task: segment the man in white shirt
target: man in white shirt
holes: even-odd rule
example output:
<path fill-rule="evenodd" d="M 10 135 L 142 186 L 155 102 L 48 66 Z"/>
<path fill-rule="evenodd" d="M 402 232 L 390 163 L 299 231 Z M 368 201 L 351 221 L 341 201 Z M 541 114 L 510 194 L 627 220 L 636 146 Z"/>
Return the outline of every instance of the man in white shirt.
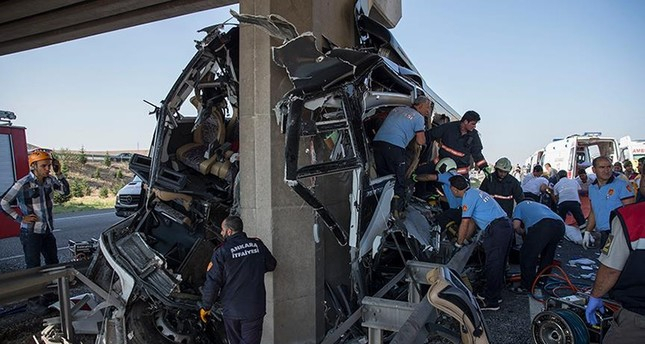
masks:
<path fill-rule="evenodd" d="M 558 181 L 554 187 L 554 194 L 558 203 L 558 215 L 566 222 L 567 213 L 571 213 L 580 229 L 584 229 L 585 225 L 585 219 L 582 210 L 579 194 L 579 190 L 581 190 L 581 186 L 576 180 L 567 178 L 567 171 L 562 170 L 557 173 Z"/>
<path fill-rule="evenodd" d="M 532 175 L 527 175 L 523 181 L 521 186 L 524 193 L 525 198 L 536 201 L 536 202 L 540 202 L 540 195 L 543 193 L 550 193 L 549 184 L 548 180 L 542 176 L 543 170 L 541 165 L 535 165 L 532 172 Z"/>

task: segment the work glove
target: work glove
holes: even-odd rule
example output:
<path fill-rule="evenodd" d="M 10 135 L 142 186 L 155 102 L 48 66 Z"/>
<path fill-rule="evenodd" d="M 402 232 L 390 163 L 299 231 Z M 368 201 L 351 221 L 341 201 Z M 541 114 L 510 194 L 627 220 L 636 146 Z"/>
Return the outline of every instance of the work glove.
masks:
<path fill-rule="evenodd" d="M 209 317 L 211 313 L 211 309 L 207 310 L 203 308 L 200 308 L 199 313 L 200 319 L 203 323 L 207 323 L 208 321 L 208 317 Z"/>
<path fill-rule="evenodd" d="M 53 170 L 56 175 L 60 174 L 61 170 L 61 165 L 59 161 L 60 160 L 54 159 L 52 161 L 52 166 Z"/>
<path fill-rule="evenodd" d="M 592 325 L 598 325 L 599 323 L 598 319 L 596 316 L 596 311 L 600 311 L 601 314 L 605 312 L 605 310 L 602 299 L 590 296 L 585 310 L 585 314 L 587 322 Z"/>
<path fill-rule="evenodd" d="M 586 249 L 587 249 L 593 246 L 595 241 L 593 237 L 589 231 L 584 231 L 582 243 L 583 248 Z"/>

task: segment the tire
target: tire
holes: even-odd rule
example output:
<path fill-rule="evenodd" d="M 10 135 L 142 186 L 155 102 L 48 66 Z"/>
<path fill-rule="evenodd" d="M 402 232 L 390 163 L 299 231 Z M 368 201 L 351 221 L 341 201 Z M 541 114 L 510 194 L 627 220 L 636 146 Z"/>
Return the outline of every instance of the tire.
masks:
<path fill-rule="evenodd" d="M 227 344 L 223 323 L 214 319 L 206 325 L 202 324 L 199 319 L 197 311 L 193 312 L 178 309 L 152 308 L 146 302 L 138 301 L 130 308 L 126 321 L 126 335 L 130 343 L 137 344 L 174 344 L 178 343 L 185 344 Z"/>

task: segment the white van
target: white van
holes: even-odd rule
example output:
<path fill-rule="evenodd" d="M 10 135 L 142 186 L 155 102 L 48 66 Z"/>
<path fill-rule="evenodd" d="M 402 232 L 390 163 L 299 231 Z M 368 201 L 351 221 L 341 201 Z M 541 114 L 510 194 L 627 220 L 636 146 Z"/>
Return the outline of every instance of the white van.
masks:
<path fill-rule="evenodd" d="M 599 156 L 606 156 L 614 163 L 620 160 L 618 145 L 615 139 L 610 137 L 602 137 L 600 132 L 587 132 L 582 135 L 575 134 L 562 139 L 558 139 L 546 145 L 543 153 L 542 160 L 543 164 L 550 163 L 552 167 L 558 171 L 565 170 L 569 178 L 575 178 L 578 168 L 588 168 L 592 163 L 593 159 Z"/>

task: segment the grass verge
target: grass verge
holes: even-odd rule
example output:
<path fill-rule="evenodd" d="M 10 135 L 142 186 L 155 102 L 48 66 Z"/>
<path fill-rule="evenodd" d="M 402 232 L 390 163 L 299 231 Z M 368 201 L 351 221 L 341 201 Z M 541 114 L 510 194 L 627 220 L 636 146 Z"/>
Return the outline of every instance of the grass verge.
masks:
<path fill-rule="evenodd" d="M 54 205 L 54 214 L 58 214 L 65 213 L 86 211 L 93 210 L 107 209 L 114 208 L 114 197 L 101 198 L 96 196 L 85 196 L 80 198 L 74 198 L 69 201 L 59 205 Z"/>

